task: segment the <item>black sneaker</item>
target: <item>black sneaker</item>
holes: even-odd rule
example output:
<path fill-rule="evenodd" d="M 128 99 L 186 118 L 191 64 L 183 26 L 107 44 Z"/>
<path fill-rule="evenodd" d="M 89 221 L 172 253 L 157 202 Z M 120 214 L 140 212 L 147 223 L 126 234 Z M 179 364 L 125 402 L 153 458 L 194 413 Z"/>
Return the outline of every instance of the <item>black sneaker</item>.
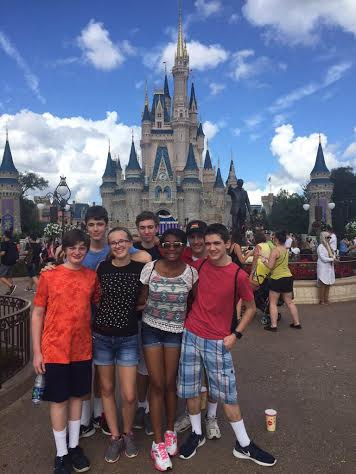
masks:
<path fill-rule="evenodd" d="M 111 433 L 110 428 L 109 428 L 104 414 L 102 415 L 101 424 L 101 429 L 103 434 L 109 436 L 111 436 Z"/>
<path fill-rule="evenodd" d="M 84 454 L 82 449 L 78 446 L 74 448 L 68 448 L 68 455 L 73 468 L 76 472 L 85 472 L 89 470 L 91 466 L 89 461 L 88 459 Z"/>
<path fill-rule="evenodd" d="M 71 462 L 68 455 L 67 455 L 59 457 L 60 456 L 55 456 L 54 468 L 53 472 L 55 473 L 53 474 L 68 474 L 72 472 L 72 467 Z"/>
<path fill-rule="evenodd" d="M 17 285 L 12 285 L 9 289 L 5 294 L 7 296 L 11 296 L 13 294 L 17 287 Z"/>
<path fill-rule="evenodd" d="M 90 420 L 89 425 L 85 426 L 86 425 L 81 425 L 80 427 L 80 431 L 79 438 L 84 438 L 92 436 L 95 434 L 95 428 L 93 424 L 92 420 Z"/>
<path fill-rule="evenodd" d="M 270 325 L 268 325 L 264 327 L 264 331 L 265 330 L 273 332 L 277 332 L 278 328 L 277 327 L 273 327 Z"/>
<path fill-rule="evenodd" d="M 251 441 L 249 445 L 245 447 L 241 447 L 237 440 L 233 451 L 233 455 L 238 458 L 243 459 L 247 459 L 252 461 L 262 466 L 272 466 L 276 464 L 277 460 L 270 454 L 264 451 L 256 445 Z"/>
<path fill-rule="evenodd" d="M 94 428 L 96 429 L 100 429 L 101 428 L 101 424 L 102 416 L 95 417 L 93 416 L 92 415 L 91 422 L 92 423 Z"/>
<path fill-rule="evenodd" d="M 195 432 L 191 432 L 187 439 L 185 441 L 180 447 L 180 453 L 179 457 L 183 459 L 189 459 L 193 457 L 196 453 L 197 449 L 205 444 L 206 440 L 203 434 L 199 435 L 198 436 Z"/>
<path fill-rule="evenodd" d="M 133 426 L 133 428 L 138 429 L 143 429 L 144 427 L 145 408 L 143 407 L 141 407 L 136 410 Z"/>

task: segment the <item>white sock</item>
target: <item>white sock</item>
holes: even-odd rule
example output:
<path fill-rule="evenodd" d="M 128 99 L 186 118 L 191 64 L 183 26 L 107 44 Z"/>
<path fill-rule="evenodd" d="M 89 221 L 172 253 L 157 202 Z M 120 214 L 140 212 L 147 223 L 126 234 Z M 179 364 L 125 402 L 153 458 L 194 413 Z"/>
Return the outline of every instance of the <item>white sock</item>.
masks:
<path fill-rule="evenodd" d="M 239 443 L 241 447 L 245 447 L 249 445 L 250 443 L 250 439 L 247 434 L 244 424 L 243 420 L 241 419 L 240 421 L 234 422 L 230 422 L 232 428 Z"/>
<path fill-rule="evenodd" d="M 194 415 L 190 415 L 189 413 L 190 422 L 191 420 L 192 431 L 199 435 L 203 434 L 202 433 L 201 420 L 201 413 Z"/>
<path fill-rule="evenodd" d="M 102 402 L 101 398 L 94 397 L 93 410 L 93 414 L 94 418 L 101 417 L 103 410 Z"/>
<path fill-rule="evenodd" d="M 91 412 L 91 401 L 89 400 L 84 400 L 82 403 L 81 421 L 81 425 L 88 426 L 90 422 Z"/>
<path fill-rule="evenodd" d="M 150 409 L 149 402 L 146 398 L 146 404 L 145 413 L 148 414 L 150 413 Z"/>
<path fill-rule="evenodd" d="M 78 446 L 79 442 L 79 436 L 80 430 L 81 420 L 69 420 L 68 422 L 69 442 L 69 448 L 74 448 Z"/>
<path fill-rule="evenodd" d="M 138 408 L 144 408 L 146 412 L 147 404 L 148 403 L 147 400 L 145 400 L 142 402 L 138 400 Z"/>
<path fill-rule="evenodd" d="M 212 418 L 216 417 L 217 409 L 217 402 L 210 402 L 208 401 L 207 413 L 207 417 L 211 417 Z"/>
<path fill-rule="evenodd" d="M 62 431 L 57 431 L 53 429 L 53 433 L 55 441 L 57 456 L 61 457 L 67 455 L 68 453 L 66 435 L 67 437 L 67 428 L 66 428 Z"/>

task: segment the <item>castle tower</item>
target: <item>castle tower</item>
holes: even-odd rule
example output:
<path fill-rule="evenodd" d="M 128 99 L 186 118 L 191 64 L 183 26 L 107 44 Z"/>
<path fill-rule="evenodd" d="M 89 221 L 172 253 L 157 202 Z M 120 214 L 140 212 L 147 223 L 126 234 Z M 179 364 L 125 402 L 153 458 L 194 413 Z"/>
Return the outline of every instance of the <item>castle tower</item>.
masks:
<path fill-rule="evenodd" d="M 214 207 L 217 211 L 216 214 L 216 222 L 224 223 L 225 225 L 224 218 L 224 214 L 223 212 L 225 204 L 225 187 L 222 178 L 221 174 L 220 167 L 218 167 L 215 182 L 213 187 L 214 189 L 214 196 L 215 198 L 214 203 Z"/>
<path fill-rule="evenodd" d="M 21 187 L 18 180 L 19 174 L 14 164 L 8 138 L 8 133 L 6 130 L 6 140 L 2 162 L 0 168 L 0 208 L 1 226 L 2 234 L 6 229 L 17 233 L 21 233 L 20 204 Z"/>
<path fill-rule="evenodd" d="M 171 112 L 171 98 L 169 90 L 169 86 L 168 81 L 167 74 L 165 71 L 164 87 L 164 91 L 165 105 L 168 112 L 169 110 L 169 115 Z"/>
<path fill-rule="evenodd" d="M 189 149 L 187 159 L 183 174 L 182 188 L 184 193 L 184 215 L 186 219 L 190 220 L 199 218 L 200 214 L 200 197 L 202 189 L 202 184 L 199 178 L 199 170 L 195 158 L 194 153 L 193 146 L 190 142 Z"/>
<path fill-rule="evenodd" d="M 151 115 L 149 109 L 149 104 L 147 90 L 147 85 L 145 91 L 145 95 L 144 110 L 142 115 L 141 128 L 141 139 L 140 143 L 142 155 L 142 162 L 145 178 L 149 176 L 149 165 L 150 159 L 149 159 L 151 147 L 151 132 L 152 126 Z"/>
<path fill-rule="evenodd" d="M 314 221 L 321 222 L 331 225 L 332 223 L 331 210 L 328 206 L 333 192 L 333 184 L 330 179 L 330 172 L 326 165 L 322 148 L 320 136 L 319 134 L 319 142 L 316 159 L 313 169 L 311 172 L 310 177 L 311 181 L 308 185 L 307 190 L 310 196 L 309 202 L 310 206 L 309 211 L 309 232 L 311 229 Z"/>
<path fill-rule="evenodd" d="M 177 171 L 183 171 L 190 141 L 189 133 L 190 129 L 189 111 L 187 96 L 187 83 L 189 75 L 189 56 L 184 42 L 182 20 L 182 14 L 180 9 L 179 14 L 179 19 L 177 45 L 175 56 L 175 62 L 172 70 L 174 82 L 173 111 L 172 114 L 172 126 L 174 134 L 174 157 L 176 161 Z"/>
<path fill-rule="evenodd" d="M 126 197 L 126 219 L 124 219 L 128 228 L 133 229 L 135 228 L 135 216 L 140 213 L 142 209 L 142 203 L 141 196 L 144 186 L 144 182 L 142 170 L 138 160 L 134 142 L 132 136 L 132 140 L 129 161 L 125 171 L 125 181 L 123 185 Z"/>
<path fill-rule="evenodd" d="M 213 188 L 215 181 L 215 171 L 213 167 L 210 155 L 209 149 L 207 148 L 205 156 L 203 171 L 203 190 L 206 192 L 210 192 L 214 189 Z"/>
<path fill-rule="evenodd" d="M 233 161 L 231 158 L 229 172 L 226 184 L 227 187 L 231 185 L 231 186 L 236 187 L 237 183 L 237 179 L 234 165 Z"/>
<path fill-rule="evenodd" d="M 116 162 L 111 158 L 110 144 L 107 157 L 106 166 L 104 173 L 102 177 L 102 185 L 100 186 L 100 190 L 102 198 L 103 205 L 107 210 L 111 221 L 114 213 L 113 204 L 113 199 L 115 191 L 116 186 L 117 174 L 117 167 Z"/>

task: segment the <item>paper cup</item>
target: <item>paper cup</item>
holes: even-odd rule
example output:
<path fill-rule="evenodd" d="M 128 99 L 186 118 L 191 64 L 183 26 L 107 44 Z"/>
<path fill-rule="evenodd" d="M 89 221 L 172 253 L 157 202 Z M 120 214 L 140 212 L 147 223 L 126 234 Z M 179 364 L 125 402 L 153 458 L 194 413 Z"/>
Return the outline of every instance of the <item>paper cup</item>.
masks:
<path fill-rule="evenodd" d="M 273 409 L 266 409 L 265 412 L 266 427 L 268 432 L 274 432 L 276 429 L 276 421 L 277 411 Z"/>

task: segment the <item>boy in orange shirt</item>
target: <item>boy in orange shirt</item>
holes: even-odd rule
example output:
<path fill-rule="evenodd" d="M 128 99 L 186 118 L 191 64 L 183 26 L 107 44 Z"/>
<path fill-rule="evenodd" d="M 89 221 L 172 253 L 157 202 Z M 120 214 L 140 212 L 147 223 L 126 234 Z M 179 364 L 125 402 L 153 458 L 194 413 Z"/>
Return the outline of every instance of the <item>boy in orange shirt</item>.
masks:
<path fill-rule="evenodd" d="M 91 302 L 98 299 L 98 284 L 95 272 L 82 266 L 82 262 L 89 249 L 90 241 L 88 236 L 80 230 L 71 230 L 64 235 L 62 245 L 66 262 L 50 272 L 45 272 L 41 274 L 35 298 L 32 318 L 33 366 L 37 374 L 45 374 L 44 400 L 49 401 L 51 422 L 57 451 L 54 468 L 54 474 L 69 474 L 73 467 L 76 472 L 87 472 L 90 468 L 90 463 L 79 446 L 79 437 L 82 397 L 90 391 L 92 372 Z M 67 423 L 68 424 L 69 444 L 67 448 Z"/>

